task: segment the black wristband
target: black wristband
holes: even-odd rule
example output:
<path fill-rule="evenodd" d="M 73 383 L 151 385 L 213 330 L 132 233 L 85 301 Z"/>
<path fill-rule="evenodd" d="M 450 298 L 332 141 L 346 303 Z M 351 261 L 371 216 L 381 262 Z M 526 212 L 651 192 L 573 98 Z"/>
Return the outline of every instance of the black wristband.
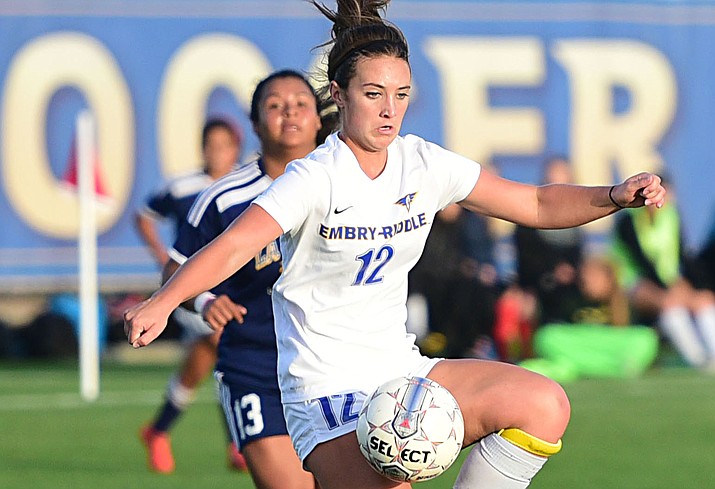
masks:
<path fill-rule="evenodd" d="M 615 206 L 619 209 L 626 209 L 624 208 L 626 207 L 622 206 L 616 202 L 612 195 L 612 192 L 615 186 L 616 185 L 614 185 L 610 187 L 608 194 L 609 198 L 613 204 Z"/>

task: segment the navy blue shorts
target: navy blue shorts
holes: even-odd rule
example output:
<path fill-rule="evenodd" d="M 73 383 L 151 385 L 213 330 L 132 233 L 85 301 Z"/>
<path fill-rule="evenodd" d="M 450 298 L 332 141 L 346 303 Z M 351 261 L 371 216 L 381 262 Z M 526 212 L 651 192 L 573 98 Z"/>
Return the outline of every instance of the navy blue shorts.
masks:
<path fill-rule="evenodd" d="M 222 405 L 233 440 L 240 449 L 255 440 L 271 436 L 288 434 L 284 417 L 279 388 L 267 389 L 247 388 L 243 385 L 233 385 L 224 381 L 224 373 L 217 370 L 214 374 L 217 383 L 219 399 Z"/>

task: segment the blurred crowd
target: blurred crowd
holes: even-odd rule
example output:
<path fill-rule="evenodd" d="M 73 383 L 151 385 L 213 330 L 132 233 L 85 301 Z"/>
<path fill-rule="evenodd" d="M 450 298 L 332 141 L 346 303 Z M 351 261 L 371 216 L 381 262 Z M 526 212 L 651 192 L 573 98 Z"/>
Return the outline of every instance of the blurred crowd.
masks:
<path fill-rule="evenodd" d="M 423 256 L 409 276 L 408 329 L 416 335 L 420 346 L 427 355 L 455 358 L 470 357 L 518 363 L 563 380 L 580 375 L 637 375 L 668 354 L 669 362 L 715 372 L 715 225 L 700 250 L 686 248 L 673 181 L 661 174 L 669 192 L 667 205 L 661 209 L 644 208 L 623 210 L 612 216 L 611 229 L 603 244 L 592 246 L 584 229 L 540 230 L 516 226 L 509 236 L 497 236 L 491 220 L 465 211 L 455 204 L 438 213 Z M 0 357 L 71 357 L 77 354 L 78 299 L 70 293 L 49 297 L 30 322 L 16 325 L 0 316 Z M 124 341 L 122 311 L 145 297 L 141 294 L 115 294 L 101 296 L 99 314 L 100 342 L 103 349 Z M 559 156 L 544 161 L 542 183 L 571 183 L 574 179 L 569 159 Z M 162 340 L 180 339 L 180 327 L 170 324 Z M 513 266 L 503 266 L 504 259 L 496 250 L 506 244 Z"/>
<path fill-rule="evenodd" d="M 504 273 L 496 255 L 500 240 L 492 230 L 494 223 L 453 205 L 438 213 L 424 255 L 411 274 L 408 328 L 417 336 L 422 349 L 431 356 L 473 357 L 518 363 L 564 381 L 580 376 L 635 376 L 666 357 L 673 363 L 715 372 L 715 228 L 701 250 L 686 249 L 675 190 L 667 175 L 661 175 L 668 190 L 668 204 L 662 209 L 643 208 L 622 210 L 613 216 L 611 230 L 604 243 L 593 247 L 583 229 L 539 230 L 517 226 L 505 240 L 513 249 L 514 273 Z M 544 162 L 542 183 L 574 183 L 570 161 L 559 155 Z"/>

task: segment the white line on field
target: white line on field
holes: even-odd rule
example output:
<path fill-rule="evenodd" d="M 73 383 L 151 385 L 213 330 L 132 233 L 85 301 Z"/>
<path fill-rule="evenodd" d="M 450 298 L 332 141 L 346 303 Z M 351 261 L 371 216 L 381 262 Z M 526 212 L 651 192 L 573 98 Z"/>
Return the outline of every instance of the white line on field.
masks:
<path fill-rule="evenodd" d="M 10 395 L 0 395 L 0 412 L 27 410 L 38 411 L 52 409 L 66 409 L 89 408 L 96 406 L 109 407 L 117 406 L 152 405 L 160 402 L 163 396 L 163 391 L 151 390 L 138 391 L 103 392 L 95 402 L 89 402 L 82 399 L 79 393 L 26 394 Z M 193 403 L 207 403 L 216 401 L 210 394 L 204 395 L 199 394 Z"/>

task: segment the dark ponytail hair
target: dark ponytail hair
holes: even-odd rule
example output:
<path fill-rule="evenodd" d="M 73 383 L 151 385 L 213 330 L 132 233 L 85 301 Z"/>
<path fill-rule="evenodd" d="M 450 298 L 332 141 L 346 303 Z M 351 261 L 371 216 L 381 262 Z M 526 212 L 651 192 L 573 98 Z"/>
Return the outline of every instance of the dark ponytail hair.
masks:
<path fill-rule="evenodd" d="M 390 0 L 337 0 L 337 11 L 332 10 L 315 0 L 310 0 L 313 5 L 333 23 L 331 38 L 325 45 L 332 45 L 328 57 L 327 81 L 335 81 L 341 88 L 347 88 L 349 81 L 353 78 L 357 61 L 362 57 L 392 56 L 409 62 L 409 48 L 404 35 L 398 27 L 382 18 L 380 11 L 384 11 Z"/>

